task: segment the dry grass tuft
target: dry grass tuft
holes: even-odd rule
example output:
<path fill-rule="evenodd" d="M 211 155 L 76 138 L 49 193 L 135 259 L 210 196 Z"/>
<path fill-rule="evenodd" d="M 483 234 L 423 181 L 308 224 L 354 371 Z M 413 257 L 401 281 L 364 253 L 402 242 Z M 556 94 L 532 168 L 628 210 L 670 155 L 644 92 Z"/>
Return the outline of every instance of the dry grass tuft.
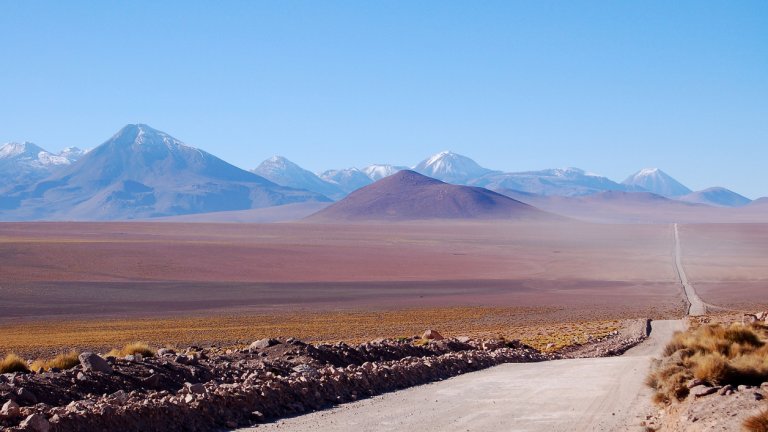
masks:
<path fill-rule="evenodd" d="M 768 335 L 766 327 L 758 325 L 748 326 L 734 324 L 730 326 L 714 325 L 703 325 L 690 331 L 676 333 L 672 340 L 665 349 L 665 358 L 648 376 L 646 384 L 657 391 L 653 399 L 658 403 L 667 403 L 685 398 L 689 392 L 685 384 L 694 377 L 711 385 L 739 384 L 758 385 L 768 379 L 768 346 L 764 341 Z"/>
<path fill-rule="evenodd" d="M 768 410 L 764 410 L 759 413 L 746 419 L 743 424 L 745 429 L 750 432 L 768 432 Z"/>
<path fill-rule="evenodd" d="M 31 370 L 36 371 L 42 370 L 47 371 L 53 368 L 57 368 L 63 370 L 70 369 L 80 364 L 77 352 L 73 351 L 65 354 L 60 354 L 52 359 L 46 360 L 38 359 L 34 361 L 30 367 Z"/>
<path fill-rule="evenodd" d="M 151 348 L 148 344 L 141 342 L 134 342 L 126 345 L 120 349 L 114 349 L 107 353 L 107 356 L 124 357 L 130 355 L 140 354 L 144 357 L 153 357 L 155 354 L 155 350 Z"/>
<path fill-rule="evenodd" d="M 29 370 L 26 362 L 20 357 L 15 354 L 9 353 L 0 363 L 0 374 L 18 372 L 28 372 Z"/>

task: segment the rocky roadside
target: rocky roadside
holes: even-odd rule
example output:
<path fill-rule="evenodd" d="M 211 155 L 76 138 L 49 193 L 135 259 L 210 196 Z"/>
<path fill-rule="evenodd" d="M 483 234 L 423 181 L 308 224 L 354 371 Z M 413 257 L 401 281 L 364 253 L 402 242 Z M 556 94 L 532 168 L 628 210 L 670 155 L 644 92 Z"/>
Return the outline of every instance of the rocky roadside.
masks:
<path fill-rule="evenodd" d="M 192 347 L 179 353 L 163 348 L 153 357 L 145 358 L 139 355 L 104 359 L 94 353 L 83 353 L 80 357 L 81 365 L 69 370 L 38 373 L 0 375 L 0 429 L 11 431 L 32 431 L 47 432 L 94 430 L 188 431 L 229 429 L 320 409 L 370 396 L 443 379 L 504 363 L 541 361 L 556 358 L 514 341 L 465 339 L 443 339 L 434 331 L 427 339 L 381 340 L 354 346 L 341 343 L 330 345 L 310 345 L 297 340 L 264 339 L 253 343 L 249 348 L 236 350 Z"/>
<path fill-rule="evenodd" d="M 743 425 L 746 419 L 768 409 L 768 404 L 765 399 L 768 395 L 768 381 L 760 386 L 746 386 L 742 385 L 735 387 L 729 385 L 712 387 L 695 381 L 689 382 L 690 392 L 686 399 L 678 403 L 661 408 L 657 414 L 648 418 L 645 425 L 649 430 L 669 432 L 689 432 L 734 431 L 744 430 Z"/>
<path fill-rule="evenodd" d="M 605 337 L 591 339 L 587 344 L 576 344 L 564 348 L 558 351 L 558 355 L 562 358 L 588 358 L 618 356 L 645 340 L 650 333 L 650 320 L 646 319 L 634 320 L 626 322 L 622 328 Z"/>

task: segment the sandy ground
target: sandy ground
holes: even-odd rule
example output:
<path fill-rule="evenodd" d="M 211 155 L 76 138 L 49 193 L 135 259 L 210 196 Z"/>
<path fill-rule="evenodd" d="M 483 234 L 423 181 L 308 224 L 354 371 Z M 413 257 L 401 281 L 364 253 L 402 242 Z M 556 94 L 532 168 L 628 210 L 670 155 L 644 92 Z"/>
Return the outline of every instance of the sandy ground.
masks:
<path fill-rule="evenodd" d="M 683 261 L 689 279 L 705 302 L 752 312 L 768 308 L 768 224 L 700 224 L 696 225 L 680 225 L 680 234 L 682 247 Z"/>
<path fill-rule="evenodd" d="M 552 361 L 543 363 L 509 364 L 431 384 L 405 390 L 315 413 L 245 430 L 260 431 L 396 431 L 409 430 L 432 431 L 562 431 L 581 430 L 588 431 L 645 430 L 640 424 L 651 409 L 649 392 L 643 383 L 652 356 L 658 356 L 674 331 L 683 329 L 683 321 L 654 321 L 649 339 L 620 357 Z"/>
<path fill-rule="evenodd" d="M 671 227 L 579 224 L 425 223 L 418 224 L 348 225 L 276 224 L 62 223 L 0 224 L 0 298 L 0 324 L 28 320 L 279 312 L 287 310 L 385 309 L 409 307 L 482 306 L 548 306 L 570 310 L 585 320 L 594 311 L 622 316 L 626 311 L 660 317 L 678 314 L 682 303 L 670 257 Z"/>

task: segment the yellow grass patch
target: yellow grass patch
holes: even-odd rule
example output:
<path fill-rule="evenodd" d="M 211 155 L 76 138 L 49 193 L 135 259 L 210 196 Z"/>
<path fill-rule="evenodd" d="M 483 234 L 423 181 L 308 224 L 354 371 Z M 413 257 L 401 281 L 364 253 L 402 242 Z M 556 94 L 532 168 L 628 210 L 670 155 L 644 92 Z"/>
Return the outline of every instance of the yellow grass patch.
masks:
<path fill-rule="evenodd" d="M 0 360 L 0 373 L 27 372 L 29 369 L 26 362 L 20 357 L 14 353 L 10 353 L 2 360 Z"/>
<path fill-rule="evenodd" d="M 181 347 L 214 343 L 220 346 L 241 346 L 265 337 L 294 337 L 314 343 L 345 341 L 349 343 L 359 343 L 383 337 L 392 338 L 419 335 L 428 327 L 437 330 L 446 337 L 459 336 L 516 339 L 542 350 L 551 342 L 557 348 L 579 342 L 586 342 L 589 336 L 602 337 L 621 327 L 621 321 L 611 319 L 597 320 L 561 319 L 553 324 L 552 318 L 541 318 L 561 311 L 553 308 L 511 307 L 438 307 L 401 310 L 369 311 L 296 312 L 252 315 L 238 315 L 120 320 L 58 321 L 15 324 L 0 326 L 0 352 L 16 352 L 32 356 L 49 356 L 65 350 L 94 350 L 102 352 L 137 341 L 143 341 L 152 346 L 172 345 Z"/>
<path fill-rule="evenodd" d="M 764 410 L 759 413 L 746 419 L 743 424 L 744 428 L 749 432 L 768 432 L 768 410 Z"/>
<path fill-rule="evenodd" d="M 140 354 L 144 357 L 150 357 L 154 356 L 155 352 L 149 345 L 143 342 L 133 342 L 126 345 L 120 349 L 113 349 L 107 353 L 107 356 L 122 357 L 130 355 Z"/>
<path fill-rule="evenodd" d="M 38 359 L 33 362 L 29 368 L 33 371 L 39 371 L 40 369 L 47 371 L 53 368 L 57 368 L 63 370 L 70 369 L 80 364 L 77 352 L 73 351 L 64 354 L 60 354 L 53 358 L 48 360 Z"/>
<path fill-rule="evenodd" d="M 720 324 L 703 324 L 684 332 L 677 332 L 665 349 L 665 357 L 651 373 L 646 381 L 648 385 L 656 390 L 655 401 L 660 402 L 668 402 L 686 397 L 688 393 L 686 383 L 693 378 L 703 381 L 711 385 L 741 384 L 758 385 L 768 379 L 768 346 L 765 342 L 768 337 L 768 328 L 761 325 L 746 326 L 741 324 L 724 325 Z"/>

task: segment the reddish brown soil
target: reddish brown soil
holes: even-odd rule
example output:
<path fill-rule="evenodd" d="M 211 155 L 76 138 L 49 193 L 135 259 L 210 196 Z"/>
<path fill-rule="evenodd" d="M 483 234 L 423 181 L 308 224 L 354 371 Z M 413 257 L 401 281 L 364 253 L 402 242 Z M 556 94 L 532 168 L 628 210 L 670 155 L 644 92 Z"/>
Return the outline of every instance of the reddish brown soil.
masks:
<path fill-rule="evenodd" d="M 268 225 L 135 223 L 37 223 L 0 225 L 0 298 L 0 322 L 57 317 L 131 316 L 234 312 L 270 312 L 283 310 L 366 309 L 468 305 L 489 306 L 557 306 L 585 314 L 613 311 L 620 317 L 627 310 L 677 310 L 681 301 L 672 266 L 671 227 L 574 224 L 477 223 L 424 223 L 409 224 L 353 225 L 277 224 Z"/>
<path fill-rule="evenodd" d="M 689 278 L 704 301 L 714 304 L 752 311 L 758 308 L 768 308 L 768 224 L 700 224 L 681 226 L 680 231 L 684 265 Z"/>

